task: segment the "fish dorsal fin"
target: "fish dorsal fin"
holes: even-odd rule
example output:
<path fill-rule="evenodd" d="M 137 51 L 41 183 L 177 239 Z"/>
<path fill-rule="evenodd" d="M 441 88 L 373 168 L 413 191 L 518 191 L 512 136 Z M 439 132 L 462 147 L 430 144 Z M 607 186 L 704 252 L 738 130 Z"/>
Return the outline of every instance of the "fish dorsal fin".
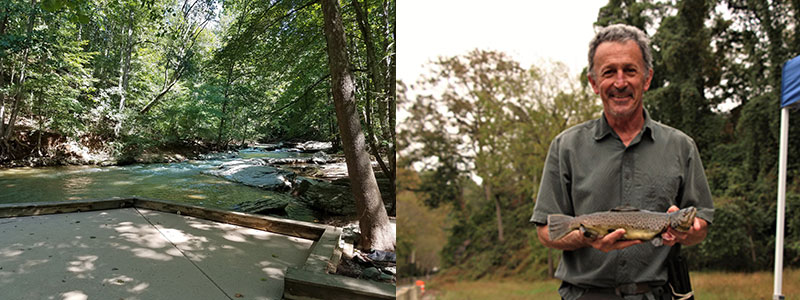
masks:
<path fill-rule="evenodd" d="M 624 206 L 620 206 L 613 209 L 611 209 L 611 211 L 616 212 L 626 212 L 639 211 L 641 210 L 637 208 L 629 205 L 622 205 Z"/>

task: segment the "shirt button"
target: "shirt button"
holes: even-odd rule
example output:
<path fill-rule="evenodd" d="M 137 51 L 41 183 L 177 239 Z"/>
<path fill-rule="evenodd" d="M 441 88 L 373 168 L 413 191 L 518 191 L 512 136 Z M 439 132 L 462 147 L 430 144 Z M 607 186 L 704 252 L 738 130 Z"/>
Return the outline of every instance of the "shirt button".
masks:
<path fill-rule="evenodd" d="M 620 262 L 620 266 L 624 267 L 626 265 L 626 261 L 625 260 L 621 260 Z"/>

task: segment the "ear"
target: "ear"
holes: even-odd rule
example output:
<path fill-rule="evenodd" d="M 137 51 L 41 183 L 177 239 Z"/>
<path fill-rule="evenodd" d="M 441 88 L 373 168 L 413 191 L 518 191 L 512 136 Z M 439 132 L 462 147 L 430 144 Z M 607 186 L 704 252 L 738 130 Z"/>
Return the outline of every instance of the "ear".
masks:
<path fill-rule="evenodd" d="M 594 93 L 599 95 L 600 91 L 599 87 L 598 87 L 593 75 L 590 73 L 592 73 L 591 71 L 587 74 L 587 78 L 594 92 Z"/>
<path fill-rule="evenodd" d="M 652 80 L 654 72 L 651 68 L 649 71 L 649 72 L 648 76 L 645 81 L 645 84 L 643 90 L 646 91 L 648 90 Z"/>

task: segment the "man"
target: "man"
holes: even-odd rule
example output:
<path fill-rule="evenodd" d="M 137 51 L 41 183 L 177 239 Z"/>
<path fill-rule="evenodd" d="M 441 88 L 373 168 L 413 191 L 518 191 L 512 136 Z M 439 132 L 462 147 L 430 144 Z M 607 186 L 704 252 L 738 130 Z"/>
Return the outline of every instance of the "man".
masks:
<path fill-rule="evenodd" d="M 700 243 L 705 237 L 713 217 L 713 206 L 711 196 L 697 148 L 692 139 L 680 131 L 651 120 L 642 103 L 643 93 L 648 90 L 653 74 L 649 40 L 644 32 L 634 27 L 618 24 L 601 29 L 590 43 L 589 60 L 589 81 L 595 93 L 600 95 L 603 105 L 603 113 L 601 117 L 567 129 L 552 141 L 546 161 L 539 192 L 531 221 L 535 223 L 540 241 L 547 247 L 563 250 L 562 258 L 555 275 L 564 281 L 558 293 L 565 299 L 671 299 L 669 288 L 665 286 L 667 280 L 666 257 L 674 244 L 693 245 Z M 682 233 L 671 228 L 661 236 L 665 246 L 658 247 L 638 240 L 620 240 L 625 233 L 623 228 L 593 239 L 586 237 L 576 230 L 558 240 L 550 240 L 548 233 L 547 216 L 551 214 L 582 215 L 600 211 L 606 211 L 622 206 L 631 206 L 644 210 L 670 212 L 693 205 L 698 209 L 694 224 L 688 232 Z"/>

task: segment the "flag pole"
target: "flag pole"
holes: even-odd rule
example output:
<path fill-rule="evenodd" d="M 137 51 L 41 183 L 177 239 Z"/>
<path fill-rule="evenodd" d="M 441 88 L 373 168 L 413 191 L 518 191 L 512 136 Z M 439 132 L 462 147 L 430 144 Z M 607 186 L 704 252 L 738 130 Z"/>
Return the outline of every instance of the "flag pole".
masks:
<path fill-rule="evenodd" d="M 773 300 L 783 300 L 782 289 L 782 283 L 784 236 L 784 226 L 786 183 L 787 155 L 788 145 L 789 117 L 789 106 L 781 108 L 781 128 L 779 158 L 779 176 L 777 202 L 776 242 L 775 251 L 774 282 L 774 289 Z"/>

